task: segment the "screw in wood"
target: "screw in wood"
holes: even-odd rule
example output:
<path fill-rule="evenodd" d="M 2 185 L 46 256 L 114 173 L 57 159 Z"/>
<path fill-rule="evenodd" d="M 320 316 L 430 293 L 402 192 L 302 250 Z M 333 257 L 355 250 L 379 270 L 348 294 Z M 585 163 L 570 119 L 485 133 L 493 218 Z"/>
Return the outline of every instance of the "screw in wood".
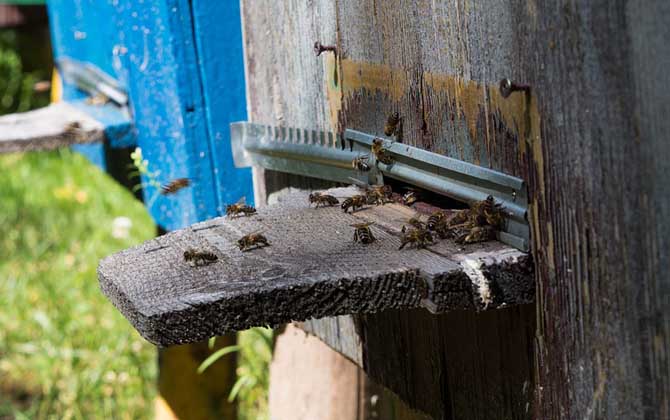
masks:
<path fill-rule="evenodd" d="M 499 87 L 501 95 L 505 98 L 509 97 L 513 92 L 518 91 L 524 91 L 529 94 L 531 87 L 528 85 L 522 84 L 518 84 L 513 82 L 509 79 L 505 78 L 500 81 Z"/>
<path fill-rule="evenodd" d="M 327 51 L 331 51 L 336 54 L 336 50 L 337 50 L 335 46 L 329 46 L 323 45 L 318 41 L 317 40 L 314 44 L 314 51 L 318 57 L 322 52 Z"/>

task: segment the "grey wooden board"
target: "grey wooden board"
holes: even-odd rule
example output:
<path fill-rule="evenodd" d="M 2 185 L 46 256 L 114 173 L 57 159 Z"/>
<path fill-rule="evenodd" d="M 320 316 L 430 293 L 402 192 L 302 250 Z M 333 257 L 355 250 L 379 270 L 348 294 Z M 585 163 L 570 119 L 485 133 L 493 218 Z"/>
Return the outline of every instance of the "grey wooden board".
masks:
<path fill-rule="evenodd" d="M 497 283 L 499 277 L 468 273 L 474 263 L 464 264 L 458 261 L 478 261 L 484 253 L 492 265 L 516 267 L 524 254 L 495 242 L 472 245 L 464 251 L 453 243 L 443 241 L 427 250 L 409 249 L 399 250 L 401 225 L 414 211 L 399 205 L 369 207 L 352 215 L 343 213 L 339 207 L 314 209 L 307 207 L 306 193 L 286 196 L 279 204 L 260 210 L 256 217 L 218 218 L 170 233 L 104 259 L 97 270 L 102 290 L 146 339 L 161 346 L 199 341 L 215 335 L 261 325 L 277 325 L 285 322 L 352 313 L 365 313 L 388 309 L 427 307 L 435 311 L 458 309 L 480 310 L 527 302 L 534 298 L 532 273 L 512 284 L 508 282 Z M 218 255 L 218 262 L 206 266 L 192 267 L 183 260 L 183 251 L 190 247 L 212 250 Z M 262 231 L 272 246 L 241 253 L 235 242 L 244 234 Z M 352 224 L 373 220 L 373 231 L 378 240 L 371 245 L 354 244 Z M 351 188 L 330 190 L 342 200 L 360 191 Z M 501 300 L 489 291 L 500 290 Z"/>
<path fill-rule="evenodd" d="M 0 153 L 8 153 L 41 150 L 50 150 L 79 143 L 101 142 L 104 138 L 104 125 L 63 101 L 32 111 L 21 113 L 5 115 L 0 117 Z M 80 127 L 76 133 L 68 132 L 67 127 L 74 122 L 79 123 Z"/>

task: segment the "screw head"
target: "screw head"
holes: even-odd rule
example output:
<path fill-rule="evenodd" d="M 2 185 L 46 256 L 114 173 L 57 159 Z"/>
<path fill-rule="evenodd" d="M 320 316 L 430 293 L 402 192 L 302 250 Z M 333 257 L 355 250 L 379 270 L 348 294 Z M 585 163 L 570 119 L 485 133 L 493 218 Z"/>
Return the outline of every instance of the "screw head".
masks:
<path fill-rule="evenodd" d="M 505 98 L 509 97 L 510 95 L 513 91 L 513 84 L 511 80 L 506 78 L 501 80 L 499 84 L 499 88 L 501 95 Z"/>

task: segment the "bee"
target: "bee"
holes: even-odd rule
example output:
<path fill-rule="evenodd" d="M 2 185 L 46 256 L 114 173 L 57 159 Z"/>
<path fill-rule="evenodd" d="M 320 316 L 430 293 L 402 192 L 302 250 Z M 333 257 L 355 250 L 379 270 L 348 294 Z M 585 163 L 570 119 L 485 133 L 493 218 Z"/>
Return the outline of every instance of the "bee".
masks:
<path fill-rule="evenodd" d="M 463 233 L 457 237 L 456 242 L 460 244 L 467 244 L 487 241 L 495 238 L 495 234 L 496 230 L 493 226 L 485 225 L 487 226 L 476 226 L 464 233 Z"/>
<path fill-rule="evenodd" d="M 77 121 L 73 121 L 68 123 L 67 123 L 64 128 L 63 134 L 66 136 L 70 136 L 77 137 L 81 134 L 82 125 Z"/>
<path fill-rule="evenodd" d="M 333 206 L 339 204 L 339 202 L 335 196 L 329 195 L 317 192 L 309 194 L 309 200 L 310 206 L 312 203 L 316 203 L 316 209 L 321 205 L 326 206 Z"/>
<path fill-rule="evenodd" d="M 363 207 L 367 202 L 366 196 L 362 195 L 355 195 L 348 198 L 342 203 L 341 207 L 346 214 L 349 208 L 352 208 L 352 213 L 356 211 L 359 208 Z"/>
<path fill-rule="evenodd" d="M 432 231 L 436 231 L 440 225 L 444 222 L 446 218 L 446 215 L 443 211 L 439 210 L 430 215 L 427 221 L 427 226 L 428 230 Z"/>
<path fill-rule="evenodd" d="M 205 251 L 207 250 L 200 251 L 193 248 L 188 248 L 183 254 L 184 260 L 192 266 L 198 266 L 210 264 L 216 262 L 218 259 L 217 255 L 210 251 Z"/>
<path fill-rule="evenodd" d="M 470 211 L 471 215 L 470 217 L 472 225 L 479 226 L 489 225 L 499 230 L 504 225 L 504 209 L 501 203 L 496 203 L 496 202 L 493 196 L 489 195 L 486 199 L 475 203 L 471 207 Z"/>
<path fill-rule="evenodd" d="M 471 218 L 471 213 L 470 209 L 465 209 L 457 212 L 447 221 L 447 225 L 451 227 L 460 227 L 468 225 Z"/>
<path fill-rule="evenodd" d="M 411 226 L 417 229 L 421 229 L 423 230 L 427 229 L 426 223 L 420 220 L 420 219 L 421 218 L 413 217 L 409 219 L 407 223 Z"/>
<path fill-rule="evenodd" d="M 162 186 L 160 194 L 164 195 L 173 194 L 184 188 L 190 186 L 190 180 L 187 178 L 177 178 Z"/>
<path fill-rule="evenodd" d="M 434 242 L 432 235 L 429 230 L 423 229 L 412 229 L 406 230 L 405 226 L 403 226 L 402 231 L 401 244 L 399 249 L 403 249 L 407 244 L 413 244 L 417 248 L 425 248 Z"/>
<path fill-rule="evenodd" d="M 373 204 L 378 205 L 382 205 L 393 201 L 391 199 L 392 193 L 392 189 L 390 185 L 382 185 L 380 186 L 375 186 L 366 190 L 366 203 L 371 205 Z"/>
<path fill-rule="evenodd" d="M 237 216 L 241 214 L 248 216 L 252 215 L 256 213 L 256 209 L 252 206 L 246 205 L 245 198 L 246 197 L 242 197 L 237 203 L 230 205 L 226 205 L 226 216 L 232 217 Z"/>
<path fill-rule="evenodd" d="M 97 93 L 97 94 L 87 97 L 85 101 L 86 104 L 96 106 L 101 106 L 106 104 L 109 102 L 109 98 L 105 95 L 101 93 Z"/>
<path fill-rule="evenodd" d="M 403 195 L 402 200 L 403 204 L 407 206 L 411 206 L 413 204 L 417 201 L 417 196 L 415 192 L 413 191 L 409 191 Z"/>
<path fill-rule="evenodd" d="M 369 157 L 368 153 L 364 155 L 361 155 L 357 157 L 352 160 L 352 168 L 360 172 L 365 172 L 370 171 L 370 167 L 368 163 Z"/>
<path fill-rule="evenodd" d="M 384 141 L 379 138 L 375 138 L 371 147 L 371 150 L 375 157 L 377 161 L 389 165 L 393 163 L 393 159 L 388 150 L 384 145 Z"/>
<path fill-rule="evenodd" d="M 395 134 L 397 140 L 402 141 L 402 120 L 398 112 L 394 112 L 388 116 L 387 121 L 385 125 L 384 132 L 386 136 L 391 136 Z"/>
<path fill-rule="evenodd" d="M 252 233 L 244 236 L 237 241 L 240 250 L 244 252 L 250 250 L 254 248 L 259 248 L 271 245 L 270 244 L 265 236 L 260 233 Z"/>
<path fill-rule="evenodd" d="M 373 234 L 369 226 L 373 224 L 373 222 L 367 222 L 369 223 L 364 223 L 349 225 L 355 228 L 353 240 L 355 242 L 359 242 L 363 244 L 369 244 L 377 240 L 376 239 Z"/>

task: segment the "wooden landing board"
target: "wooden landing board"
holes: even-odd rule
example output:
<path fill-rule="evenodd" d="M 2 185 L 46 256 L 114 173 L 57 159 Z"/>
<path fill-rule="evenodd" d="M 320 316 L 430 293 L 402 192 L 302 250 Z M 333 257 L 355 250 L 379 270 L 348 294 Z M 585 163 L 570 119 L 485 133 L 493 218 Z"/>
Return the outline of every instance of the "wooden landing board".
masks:
<path fill-rule="evenodd" d="M 160 346 L 200 341 L 212 336 L 262 325 L 272 326 L 291 321 L 353 313 L 368 313 L 382 310 L 424 307 L 436 313 L 457 309 L 484 310 L 534 300 L 532 269 L 525 254 L 496 242 L 470 245 L 466 249 L 445 240 L 424 250 L 408 249 L 399 250 L 401 225 L 415 212 L 410 208 L 395 204 L 366 208 L 353 214 L 345 214 L 339 207 L 314 209 L 307 206 L 307 194 L 298 193 L 287 196 L 278 204 L 261 210 L 253 217 L 218 218 L 170 233 L 106 258 L 99 264 L 98 273 L 102 291 L 146 339 Z M 190 247 L 211 250 L 217 254 L 219 261 L 206 266 L 192 267 L 183 260 L 183 251 Z M 242 253 L 235 244 L 242 235 L 260 231 L 267 237 L 272 246 Z M 372 230 L 378 241 L 369 245 L 354 243 L 352 224 L 373 220 Z M 358 192 L 353 187 L 329 190 L 341 200 Z"/>
<path fill-rule="evenodd" d="M 0 153 L 8 153 L 41 150 L 49 150 L 80 143 L 90 143 L 104 141 L 104 125 L 67 103 L 61 102 L 37 110 L 21 113 L 7 115 L 0 117 Z M 75 122 L 79 124 L 79 128 L 74 131 L 69 131 L 68 126 Z"/>

